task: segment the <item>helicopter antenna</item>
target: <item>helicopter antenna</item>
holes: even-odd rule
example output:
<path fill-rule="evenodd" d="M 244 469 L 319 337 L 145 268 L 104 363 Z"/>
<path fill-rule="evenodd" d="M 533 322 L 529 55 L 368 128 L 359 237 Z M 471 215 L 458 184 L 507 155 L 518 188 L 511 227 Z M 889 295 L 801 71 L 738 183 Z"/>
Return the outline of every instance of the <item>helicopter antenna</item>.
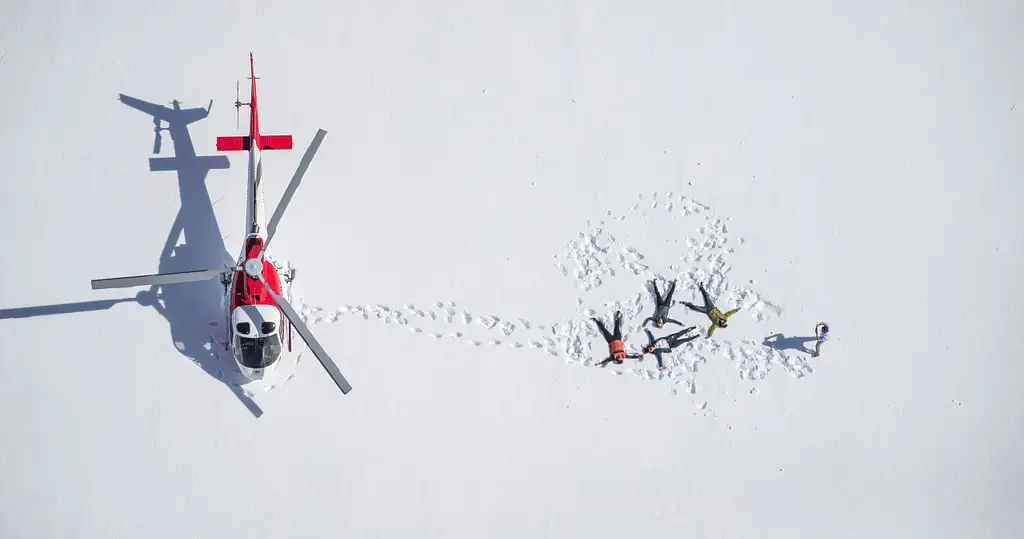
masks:
<path fill-rule="evenodd" d="M 236 130 L 240 128 L 239 125 L 239 110 L 241 106 L 251 106 L 251 102 L 240 102 L 240 81 L 236 79 L 236 100 L 234 104 L 236 111 Z"/>
<path fill-rule="evenodd" d="M 240 92 L 239 84 L 240 86 L 240 81 L 236 79 L 236 99 L 235 103 L 236 113 L 236 130 L 240 129 L 239 128 L 239 109 L 241 105 L 239 90 Z"/>

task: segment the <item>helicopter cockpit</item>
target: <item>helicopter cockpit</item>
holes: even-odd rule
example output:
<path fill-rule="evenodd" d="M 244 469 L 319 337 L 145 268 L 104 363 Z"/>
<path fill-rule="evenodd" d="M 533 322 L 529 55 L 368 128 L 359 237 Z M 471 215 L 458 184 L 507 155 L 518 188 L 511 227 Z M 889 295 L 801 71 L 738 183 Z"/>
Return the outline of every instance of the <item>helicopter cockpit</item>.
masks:
<path fill-rule="evenodd" d="M 236 361 L 243 367 L 250 369 L 263 369 L 268 367 L 280 358 L 282 351 L 282 343 L 278 329 L 280 316 L 279 311 L 272 305 L 248 305 L 238 307 L 232 315 L 233 348 Z"/>

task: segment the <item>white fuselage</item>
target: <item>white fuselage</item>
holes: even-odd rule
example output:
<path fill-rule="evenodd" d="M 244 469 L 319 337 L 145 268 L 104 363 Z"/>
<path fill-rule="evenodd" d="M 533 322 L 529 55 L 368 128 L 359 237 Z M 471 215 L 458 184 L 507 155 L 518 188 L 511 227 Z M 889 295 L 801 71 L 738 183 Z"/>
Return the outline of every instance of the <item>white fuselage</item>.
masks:
<path fill-rule="evenodd" d="M 257 234 L 266 239 L 266 232 L 265 228 L 266 222 L 263 192 L 261 181 L 262 177 L 262 169 L 261 152 L 254 142 L 249 149 L 248 170 L 247 211 L 246 220 L 247 234 Z M 241 256 L 245 256 L 244 251 Z"/>
<path fill-rule="evenodd" d="M 243 375 L 252 380 L 262 379 L 265 368 L 254 368 L 243 365 L 241 351 L 238 347 L 241 339 L 260 339 L 280 334 L 282 318 L 280 311 L 274 305 L 239 305 L 230 314 L 231 344 L 234 349 L 233 354 L 237 365 Z M 267 235 L 265 210 L 262 183 L 262 170 L 261 153 L 256 144 L 252 144 L 249 151 L 246 223 L 246 238 L 257 236 L 266 240 Z M 244 264 L 247 256 L 245 241 L 239 256 L 239 264 Z M 233 304 L 230 295 L 233 287 L 229 287 L 228 292 L 227 305 Z M 264 254 L 265 260 L 272 263 L 269 249 Z M 246 279 L 243 273 L 238 273 L 235 278 Z M 271 322 L 272 326 L 264 328 L 264 322 Z M 244 328 L 246 332 L 241 332 L 239 328 Z"/>

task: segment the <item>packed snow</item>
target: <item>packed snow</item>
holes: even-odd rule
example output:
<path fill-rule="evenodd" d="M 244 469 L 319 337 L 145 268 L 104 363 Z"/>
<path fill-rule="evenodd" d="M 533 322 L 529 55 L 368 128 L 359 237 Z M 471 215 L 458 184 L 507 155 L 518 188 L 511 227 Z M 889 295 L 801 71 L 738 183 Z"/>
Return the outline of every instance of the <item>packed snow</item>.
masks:
<path fill-rule="evenodd" d="M 756 2 L 335 2 L 59 2 L 14 2 L 0 19 L 0 142 L 4 150 L 0 200 L 5 235 L 0 263 L 0 537 L 775 537 L 1024 537 L 1024 399 L 1021 392 L 1024 252 L 1024 118 L 1024 11 L 1018 3 Z M 266 209 L 270 214 L 318 127 L 329 132 L 273 239 L 275 261 L 297 271 L 286 295 L 355 388 L 343 396 L 300 339 L 261 382 L 243 379 L 230 355 L 221 285 L 217 280 L 132 290 L 90 290 L 90 279 L 212 267 L 235 261 L 244 238 L 246 154 L 216 152 L 215 137 L 246 133 L 245 109 L 236 125 L 235 82 L 246 92 L 249 51 L 256 57 L 262 132 L 294 135 L 295 150 L 264 153 Z M 647 342 L 641 323 L 654 312 L 654 292 L 677 282 L 671 316 L 702 335 L 667 354 L 660 372 L 652 355 L 599 368 L 609 349 L 592 321 L 622 313 L 625 346 L 631 354 Z M 708 317 L 682 305 L 701 302 L 700 282 L 722 310 L 741 309 L 708 339 Z M 824 320 L 833 333 L 814 358 L 814 325 Z"/>

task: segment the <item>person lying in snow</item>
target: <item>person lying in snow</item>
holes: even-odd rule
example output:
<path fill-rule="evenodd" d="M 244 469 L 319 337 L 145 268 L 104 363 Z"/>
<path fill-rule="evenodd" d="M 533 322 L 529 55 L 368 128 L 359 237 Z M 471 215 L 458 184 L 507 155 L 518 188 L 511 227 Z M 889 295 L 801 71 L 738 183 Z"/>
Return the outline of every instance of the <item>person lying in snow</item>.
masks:
<path fill-rule="evenodd" d="M 639 358 L 643 355 L 635 354 L 626 354 L 622 339 L 620 327 L 621 323 L 621 312 L 617 311 L 614 316 L 615 323 L 613 332 L 610 334 L 601 321 L 596 318 L 592 318 L 601 332 L 608 344 L 610 357 L 595 365 L 603 367 L 609 362 L 614 362 L 621 365 L 626 358 Z"/>
<path fill-rule="evenodd" d="M 677 281 L 673 280 L 669 286 L 664 297 L 660 294 L 656 281 L 652 281 L 653 288 L 656 298 L 656 308 L 654 316 L 644 320 L 641 326 L 646 326 L 648 322 L 653 321 L 655 326 L 660 329 L 667 322 L 673 323 L 682 327 L 681 323 L 668 317 L 670 308 L 672 304 L 672 298 Z"/>
<path fill-rule="evenodd" d="M 703 297 L 704 303 L 704 307 L 699 307 L 689 302 L 682 302 L 690 309 L 707 315 L 712 322 L 707 333 L 707 338 L 710 338 L 716 329 L 720 327 L 724 328 L 728 326 L 727 319 L 741 309 L 737 308 L 723 314 L 714 304 L 704 287 L 703 283 L 698 283 L 698 287 Z"/>
<path fill-rule="evenodd" d="M 692 326 L 672 334 L 656 339 L 649 330 L 644 329 L 649 339 L 649 344 L 642 348 L 643 354 L 654 354 L 658 363 L 658 370 L 660 371 L 664 369 L 662 354 L 668 352 L 675 348 L 698 338 L 700 334 L 694 334 L 684 338 L 683 336 L 696 328 L 696 326 Z M 665 340 L 668 348 L 656 348 L 655 343 L 659 340 Z"/>

